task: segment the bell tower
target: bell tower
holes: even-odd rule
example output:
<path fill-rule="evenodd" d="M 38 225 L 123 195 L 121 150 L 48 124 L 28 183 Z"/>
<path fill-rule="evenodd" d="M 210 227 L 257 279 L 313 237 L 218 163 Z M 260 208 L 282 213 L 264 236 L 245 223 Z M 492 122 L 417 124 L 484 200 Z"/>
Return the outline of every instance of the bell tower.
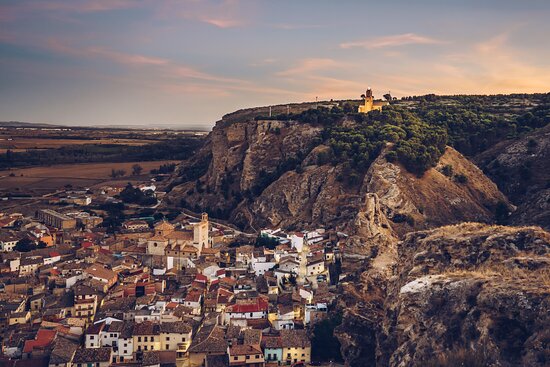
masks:
<path fill-rule="evenodd" d="M 207 213 L 202 213 L 200 222 L 194 225 L 193 241 L 195 246 L 200 250 L 204 248 L 209 248 L 209 222 Z"/>

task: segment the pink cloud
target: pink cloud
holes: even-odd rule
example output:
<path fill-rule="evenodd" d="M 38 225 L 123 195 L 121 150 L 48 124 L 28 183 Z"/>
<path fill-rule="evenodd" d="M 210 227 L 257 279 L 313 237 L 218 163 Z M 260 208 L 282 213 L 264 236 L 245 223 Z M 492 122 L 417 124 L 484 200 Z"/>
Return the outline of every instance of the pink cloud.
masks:
<path fill-rule="evenodd" d="M 190 20 L 202 22 L 223 29 L 245 26 L 252 17 L 253 7 L 248 3 L 246 7 L 242 6 L 241 2 L 236 0 L 207 1 L 185 0 L 167 0 L 154 4 L 159 6 L 155 7 L 156 15 L 165 18 L 171 18 L 175 17 Z"/>
<path fill-rule="evenodd" d="M 348 42 L 341 43 L 340 47 L 344 49 L 355 48 L 361 48 L 372 49 L 390 47 L 394 47 L 415 44 L 440 44 L 444 43 L 443 41 L 436 39 L 411 33 L 388 36 L 373 38 L 365 40 Z"/>
<path fill-rule="evenodd" d="M 229 28 L 238 27 L 244 25 L 244 23 L 238 20 L 234 19 L 226 19 L 204 18 L 200 18 L 201 21 L 215 26 L 219 28 Z"/>
<path fill-rule="evenodd" d="M 305 75 L 314 71 L 325 70 L 333 70 L 337 68 L 341 68 L 346 66 L 348 64 L 328 58 L 308 58 L 302 60 L 295 66 L 283 71 L 278 72 L 277 75 L 282 76 Z"/>

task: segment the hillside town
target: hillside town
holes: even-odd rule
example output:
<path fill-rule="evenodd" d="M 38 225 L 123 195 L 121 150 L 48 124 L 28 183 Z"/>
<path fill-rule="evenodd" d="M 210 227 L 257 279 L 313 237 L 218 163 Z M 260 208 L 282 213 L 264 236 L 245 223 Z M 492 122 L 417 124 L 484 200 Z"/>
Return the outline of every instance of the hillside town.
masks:
<path fill-rule="evenodd" d="M 85 209 L 92 201 L 89 196 L 57 207 L 34 208 L 34 214 L 11 213 L 0 216 L 0 334 L 2 350 L 1 364 L 8 366 L 148 366 L 207 367 L 230 366 L 264 367 L 275 366 L 306 366 L 312 363 L 312 331 L 315 324 L 325 319 L 334 297 L 334 288 L 340 277 L 342 241 L 347 235 L 322 229 L 285 232 L 279 229 L 263 229 L 259 234 L 246 237 L 227 227 L 212 223 L 206 213 L 197 218 L 182 214 L 170 220 L 163 218 L 128 218 L 114 228 L 102 226 L 103 218 Z"/>

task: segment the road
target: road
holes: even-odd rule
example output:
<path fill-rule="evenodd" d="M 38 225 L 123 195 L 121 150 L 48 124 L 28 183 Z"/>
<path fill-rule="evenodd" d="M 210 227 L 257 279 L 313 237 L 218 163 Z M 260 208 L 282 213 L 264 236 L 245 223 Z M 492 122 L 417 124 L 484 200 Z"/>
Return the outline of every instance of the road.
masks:
<path fill-rule="evenodd" d="M 249 233 L 243 232 L 235 228 L 225 224 L 216 221 L 209 218 L 209 221 L 216 227 L 222 228 L 233 231 L 236 235 L 241 235 L 252 238 L 257 236 L 257 233 Z M 198 221 L 202 220 L 201 219 L 197 214 L 191 214 L 186 210 L 181 213 L 186 217 L 194 219 Z"/>

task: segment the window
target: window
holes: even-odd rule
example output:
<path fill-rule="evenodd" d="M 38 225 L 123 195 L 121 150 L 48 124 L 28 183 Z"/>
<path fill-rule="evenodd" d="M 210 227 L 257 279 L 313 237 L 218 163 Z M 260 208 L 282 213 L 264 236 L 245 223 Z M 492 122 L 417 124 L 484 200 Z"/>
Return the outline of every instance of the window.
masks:
<path fill-rule="evenodd" d="M 146 335 L 144 338 L 144 342 L 147 342 L 148 341 L 148 337 Z"/>
<path fill-rule="evenodd" d="M 234 358 L 233 356 L 234 360 L 238 360 L 238 357 L 236 355 Z"/>
<path fill-rule="evenodd" d="M 95 336 L 94 338 L 94 335 L 91 335 L 90 338 L 92 340 L 94 340 Z"/>
<path fill-rule="evenodd" d="M 148 347 L 146 346 L 144 346 L 144 351 L 147 351 L 148 349 Z"/>
<path fill-rule="evenodd" d="M 165 339 L 167 340 L 165 341 L 169 341 L 170 339 L 171 338 L 167 336 Z"/>
<path fill-rule="evenodd" d="M 138 337 L 138 342 L 141 342 L 141 337 Z"/>
<path fill-rule="evenodd" d="M 250 357 L 249 355 L 246 355 L 246 358 L 247 360 L 251 358 Z"/>
<path fill-rule="evenodd" d="M 183 338 L 182 336 L 182 342 L 185 342 L 186 341 L 184 336 Z"/>
<path fill-rule="evenodd" d="M 166 344 L 165 349 L 168 350 L 169 350 L 169 344 Z"/>

